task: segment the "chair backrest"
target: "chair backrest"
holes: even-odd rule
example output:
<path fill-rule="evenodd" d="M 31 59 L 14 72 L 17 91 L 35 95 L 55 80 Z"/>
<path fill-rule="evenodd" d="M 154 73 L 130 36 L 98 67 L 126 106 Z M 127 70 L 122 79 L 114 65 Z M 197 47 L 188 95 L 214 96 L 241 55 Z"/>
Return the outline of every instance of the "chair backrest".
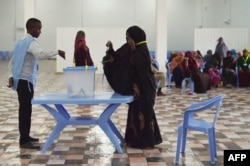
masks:
<path fill-rule="evenodd" d="M 206 62 L 204 61 L 200 70 L 202 72 L 204 72 L 205 68 Z"/>
<path fill-rule="evenodd" d="M 221 94 L 219 95 L 214 97 L 210 99 L 200 102 L 198 102 L 192 103 L 188 110 L 185 111 L 184 116 L 184 122 L 183 120 L 184 125 L 187 125 L 189 120 L 193 119 L 194 115 L 194 113 L 201 112 L 207 110 L 215 106 L 216 110 L 215 114 L 214 115 L 213 122 L 212 122 L 214 127 L 216 123 L 218 118 L 219 113 L 221 106 L 223 98 L 224 100 L 225 94 Z"/>
<path fill-rule="evenodd" d="M 167 67 L 170 71 L 170 68 L 171 62 L 168 62 L 167 65 Z"/>
<path fill-rule="evenodd" d="M 236 78 L 236 85 L 238 89 L 239 86 L 239 82 L 238 69 L 238 65 L 236 64 L 235 68 Z M 237 63 L 237 61 L 235 62 Z"/>

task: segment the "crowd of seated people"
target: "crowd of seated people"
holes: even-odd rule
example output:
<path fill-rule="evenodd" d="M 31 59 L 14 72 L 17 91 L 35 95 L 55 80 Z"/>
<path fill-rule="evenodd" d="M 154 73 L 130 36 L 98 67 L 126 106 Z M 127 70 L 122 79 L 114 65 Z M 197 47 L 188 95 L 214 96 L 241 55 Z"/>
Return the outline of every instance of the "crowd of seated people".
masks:
<path fill-rule="evenodd" d="M 210 87 L 217 87 L 221 86 L 229 88 L 240 86 L 238 87 L 250 87 L 250 57 L 247 49 L 245 49 L 241 52 L 236 53 L 236 50 L 233 49 L 226 52 L 226 57 L 222 56 L 218 53 L 213 53 L 211 48 L 203 58 L 202 54 L 198 51 L 187 51 L 185 52 L 181 51 L 177 53 L 173 56 L 171 56 L 171 60 L 167 62 L 171 64 L 165 66 L 171 66 L 167 70 L 173 75 L 172 77 L 175 84 L 176 88 L 181 88 L 182 81 L 186 78 L 191 77 L 194 82 L 194 92 L 199 93 L 203 93 L 210 89 Z"/>
<path fill-rule="evenodd" d="M 218 88 L 216 87 L 222 86 L 227 88 L 240 87 L 250 87 L 250 52 L 246 49 L 236 52 L 235 48 L 226 52 L 226 57 L 222 56 L 218 53 L 213 53 L 211 49 L 209 49 L 204 57 L 199 50 L 195 51 L 172 51 L 170 55 L 166 64 L 167 73 L 171 73 L 172 77 L 171 81 L 175 83 L 175 88 L 182 88 L 182 84 L 184 79 L 189 78 L 194 82 L 194 87 L 193 92 L 198 93 L 204 93 L 212 87 Z M 164 75 L 164 73 L 159 71 L 157 62 L 153 57 L 152 62 L 155 73 L 159 73 L 157 77 L 160 84 L 158 84 L 159 88 L 157 94 L 158 96 L 162 96 L 166 95 L 161 92 L 162 88 L 166 86 L 172 86 L 165 84 L 166 78 Z"/>
<path fill-rule="evenodd" d="M 192 76 L 200 71 L 203 65 L 203 62 L 201 53 L 198 51 L 188 51 L 186 52 L 178 52 L 178 54 L 174 57 L 172 59 L 170 63 L 170 67 L 169 70 L 172 74 L 173 76 L 173 80 L 175 83 L 176 88 L 182 88 L 182 83 L 185 78 L 191 78 Z"/>

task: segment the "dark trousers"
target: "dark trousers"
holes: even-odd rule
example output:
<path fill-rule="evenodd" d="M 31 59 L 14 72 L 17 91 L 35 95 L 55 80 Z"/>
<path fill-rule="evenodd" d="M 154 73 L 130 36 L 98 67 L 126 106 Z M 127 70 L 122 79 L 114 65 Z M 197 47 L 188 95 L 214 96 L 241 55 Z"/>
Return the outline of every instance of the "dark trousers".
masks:
<path fill-rule="evenodd" d="M 182 80 L 184 79 L 183 74 L 183 72 L 181 68 L 179 67 L 175 67 L 172 73 L 173 73 L 173 78 L 175 82 L 176 88 L 181 88 Z"/>
<path fill-rule="evenodd" d="M 26 143 L 30 140 L 29 139 L 31 124 L 31 120 L 32 108 L 31 101 L 34 95 L 33 84 L 32 84 L 26 80 L 19 80 L 17 88 L 18 99 L 19 103 L 19 130 L 20 136 L 19 143 L 22 144 Z"/>

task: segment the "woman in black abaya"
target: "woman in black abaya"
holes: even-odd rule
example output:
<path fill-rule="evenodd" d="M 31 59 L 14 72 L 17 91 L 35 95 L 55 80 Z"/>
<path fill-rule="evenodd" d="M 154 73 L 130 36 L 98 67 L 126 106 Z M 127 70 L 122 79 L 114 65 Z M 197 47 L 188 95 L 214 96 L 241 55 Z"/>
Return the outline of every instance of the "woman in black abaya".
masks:
<path fill-rule="evenodd" d="M 128 146 L 135 148 L 142 148 L 140 149 L 149 148 L 153 148 L 157 144 L 161 143 L 162 141 L 159 128 L 155 114 L 154 109 L 155 100 L 156 92 L 156 88 L 154 76 L 151 70 L 151 63 L 149 51 L 146 42 L 146 37 L 145 33 L 142 29 L 137 26 L 133 26 L 128 28 L 126 33 L 127 41 L 131 49 L 131 62 L 130 60 L 133 89 L 137 92 L 135 100 L 129 104 L 128 116 L 125 136 L 125 140 Z"/>
<path fill-rule="evenodd" d="M 132 26 L 126 30 L 126 35 L 127 43 L 122 46 L 117 51 L 113 51 L 112 43 L 106 44 L 109 48 L 107 55 L 104 59 L 103 63 L 106 76 L 112 88 L 117 92 L 124 93 L 126 94 L 130 92 L 134 95 L 134 101 L 129 104 L 127 123 L 125 135 L 125 141 L 127 146 L 141 149 L 152 148 L 156 145 L 162 142 L 162 140 L 159 128 L 154 110 L 155 99 L 156 93 L 156 82 L 153 73 L 151 69 L 151 61 L 149 52 L 146 41 L 146 36 L 144 31 L 140 27 L 136 26 Z M 118 59 L 123 59 L 121 64 Z M 108 60 L 111 56 L 114 59 Z M 130 73 L 124 77 L 125 73 Z M 120 65 L 116 65 L 117 62 Z M 128 85 L 123 85 L 126 83 Z"/>

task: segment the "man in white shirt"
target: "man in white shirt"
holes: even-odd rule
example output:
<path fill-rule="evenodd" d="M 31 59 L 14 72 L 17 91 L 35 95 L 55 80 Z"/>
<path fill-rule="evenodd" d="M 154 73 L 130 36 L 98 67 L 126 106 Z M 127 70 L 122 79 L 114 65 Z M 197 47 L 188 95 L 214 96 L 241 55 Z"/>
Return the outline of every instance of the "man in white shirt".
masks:
<path fill-rule="evenodd" d="M 40 46 L 36 38 L 40 36 L 42 26 L 41 21 L 35 18 L 30 18 L 26 23 L 27 34 L 25 34 L 23 38 L 17 41 L 14 50 L 13 55 L 9 63 L 9 82 L 8 87 L 12 88 L 12 89 L 17 91 L 19 104 L 19 131 L 20 135 L 19 142 L 20 148 L 36 149 L 40 149 L 40 146 L 34 144 L 34 142 L 38 142 L 39 140 L 38 138 L 34 138 L 30 136 L 31 121 L 32 107 L 31 101 L 33 97 L 34 93 L 34 88 L 36 81 L 36 74 L 38 67 L 38 59 L 47 59 L 54 56 L 59 55 L 65 59 L 65 52 L 61 50 L 57 50 L 46 53 Z"/>

